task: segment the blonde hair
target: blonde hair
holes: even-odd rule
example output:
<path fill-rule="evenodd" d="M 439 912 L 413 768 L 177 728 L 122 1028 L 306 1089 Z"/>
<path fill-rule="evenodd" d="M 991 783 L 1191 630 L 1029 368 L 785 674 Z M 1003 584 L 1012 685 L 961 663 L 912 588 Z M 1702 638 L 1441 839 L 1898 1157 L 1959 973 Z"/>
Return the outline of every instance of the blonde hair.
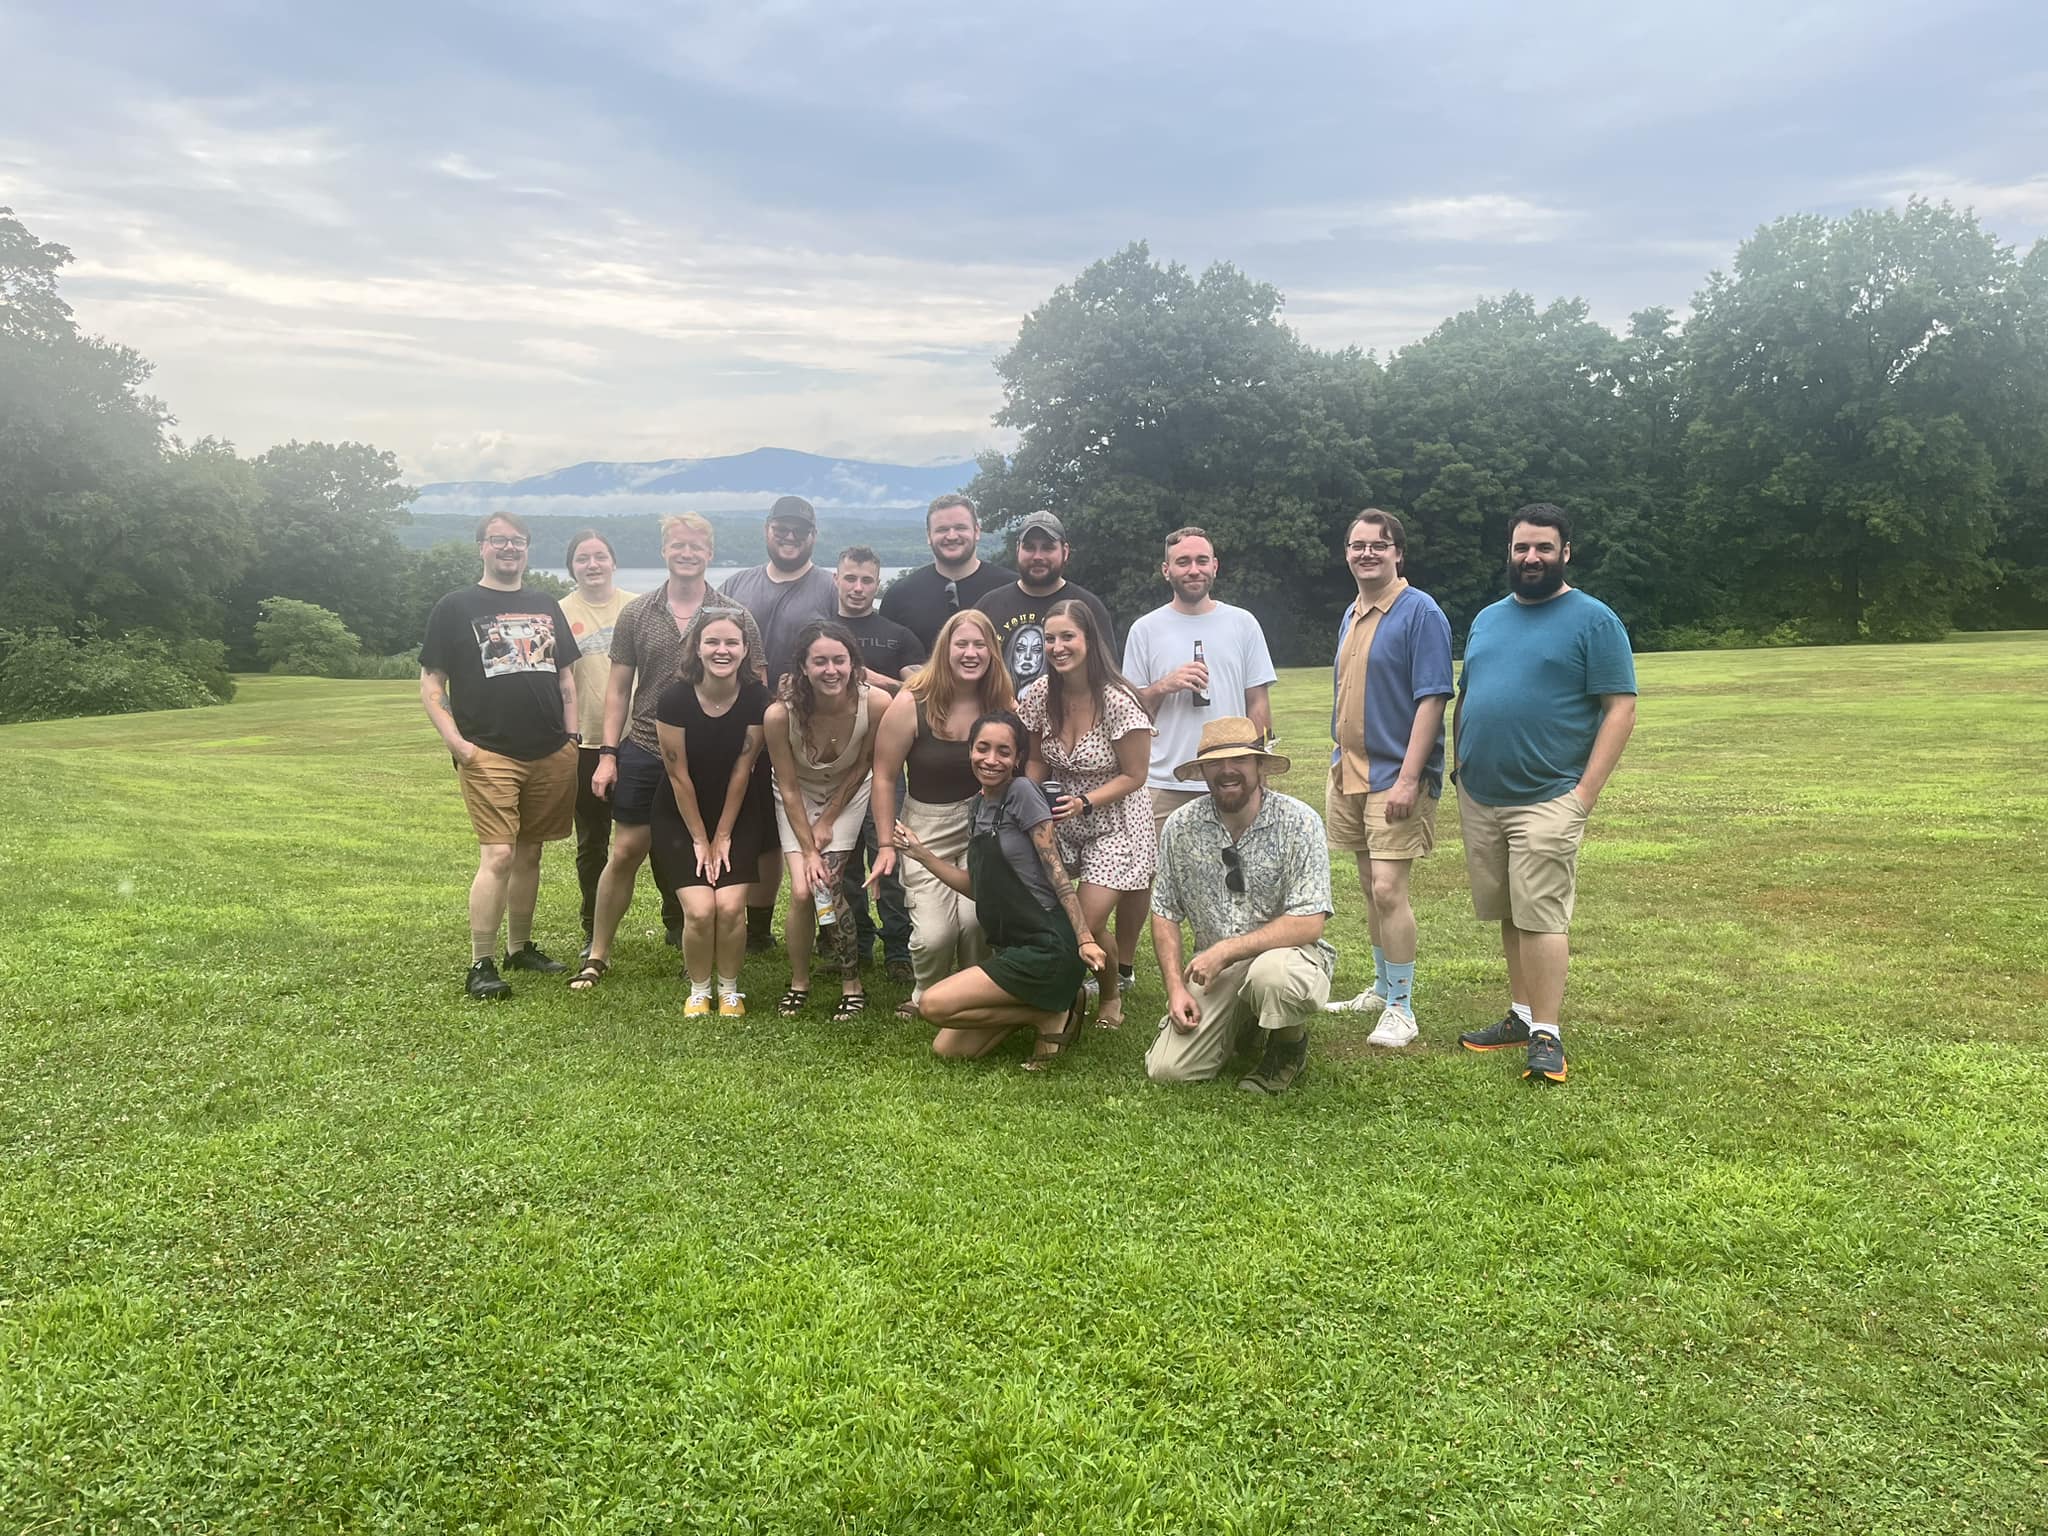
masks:
<path fill-rule="evenodd" d="M 679 531 L 686 531 L 700 535 L 715 549 L 715 530 L 709 521 L 701 515 L 693 512 L 665 515 L 660 521 L 660 544 L 665 548 L 673 535 Z"/>
<path fill-rule="evenodd" d="M 958 610 L 945 621 L 934 640 L 929 661 L 906 678 L 903 685 L 925 709 L 926 717 L 936 734 L 954 705 L 957 683 L 948 663 L 952 635 L 964 624 L 974 624 L 982 630 L 990 650 L 989 664 L 978 688 L 978 714 L 987 714 L 1014 709 L 1015 689 L 1002 658 L 1001 649 L 991 620 L 977 608 Z"/>

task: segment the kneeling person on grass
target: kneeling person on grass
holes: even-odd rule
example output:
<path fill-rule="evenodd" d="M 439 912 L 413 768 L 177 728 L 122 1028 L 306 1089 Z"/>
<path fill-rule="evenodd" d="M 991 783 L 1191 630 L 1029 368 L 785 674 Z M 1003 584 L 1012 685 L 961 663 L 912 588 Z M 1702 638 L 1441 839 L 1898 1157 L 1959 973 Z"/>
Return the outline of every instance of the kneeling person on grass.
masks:
<path fill-rule="evenodd" d="M 1335 952 L 1322 938 L 1332 909 L 1329 864 L 1321 822 L 1310 806 L 1265 787 L 1268 772 L 1286 772 L 1290 760 L 1266 749 L 1262 733 L 1246 717 L 1227 717 L 1204 725 L 1195 759 L 1175 768 L 1177 780 L 1204 779 L 1209 793 L 1172 812 L 1164 827 L 1152 900 L 1151 932 L 1168 997 L 1168 1013 L 1146 1058 L 1147 1077 L 1160 1082 L 1206 1081 L 1218 1076 L 1250 1024 L 1266 1037 L 1262 1060 L 1238 1085 L 1246 1090 L 1278 1094 L 1292 1085 L 1306 1061 L 1307 1023 L 1328 1000 Z M 1184 960 L 1182 923 L 1190 929 L 1197 952 Z"/>
<path fill-rule="evenodd" d="M 476 531 L 482 574 L 478 584 L 448 593 L 432 609 L 421 649 L 421 696 L 427 715 L 450 752 L 481 852 L 469 899 L 472 962 L 464 987 L 471 998 L 498 999 L 511 995 L 495 961 L 498 925 L 507 927 L 506 968 L 557 973 L 566 968 L 531 942 L 543 843 L 567 838 L 573 827 L 577 787 L 577 705 L 573 668 L 581 653 L 556 600 L 523 587 L 530 543 L 526 523 L 507 513 L 488 515 Z"/>
<path fill-rule="evenodd" d="M 1039 785 L 1022 775 L 1029 739 L 1021 720 L 1007 710 L 978 717 L 968 733 L 969 759 L 980 792 L 971 802 L 967 868 L 936 857 L 907 824 L 894 827 L 896 846 L 947 887 L 971 899 L 993 953 L 984 961 L 925 987 L 919 1006 L 923 1018 L 939 1027 L 933 1048 L 940 1056 L 982 1057 L 1017 1029 L 1032 1028 L 1038 1042 L 1026 1069 L 1040 1070 L 1076 1039 L 1086 1007 L 1085 976 L 1108 963 L 1102 948 L 1086 935 L 1087 923 L 1058 851 L 1051 809 Z"/>

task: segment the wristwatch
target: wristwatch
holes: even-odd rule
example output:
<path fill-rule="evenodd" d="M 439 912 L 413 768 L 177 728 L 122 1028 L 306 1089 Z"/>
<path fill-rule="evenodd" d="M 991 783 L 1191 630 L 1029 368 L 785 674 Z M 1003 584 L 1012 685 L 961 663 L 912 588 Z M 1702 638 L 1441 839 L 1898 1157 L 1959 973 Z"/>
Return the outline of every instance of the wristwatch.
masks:
<path fill-rule="evenodd" d="M 617 757 L 620 749 L 614 744 L 602 744 L 597 749 L 600 756 L 606 756 Z"/>
<path fill-rule="evenodd" d="M 571 731 L 567 733 L 570 741 L 579 747 L 582 746 L 584 738 L 580 732 Z"/>
<path fill-rule="evenodd" d="M 1085 813 L 1092 812 L 1092 803 L 1087 793 L 1078 791 L 1073 798 L 1078 799 Z"/>

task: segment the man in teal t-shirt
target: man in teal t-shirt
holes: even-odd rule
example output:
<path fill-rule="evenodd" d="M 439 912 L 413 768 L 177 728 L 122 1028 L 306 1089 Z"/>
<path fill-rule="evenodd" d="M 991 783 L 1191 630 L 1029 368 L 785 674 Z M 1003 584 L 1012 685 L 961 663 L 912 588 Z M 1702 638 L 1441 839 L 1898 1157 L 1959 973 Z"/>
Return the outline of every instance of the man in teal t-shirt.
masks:
<path fill-rule="evenodd" d="M 1574 906 L 1576 859 L 1588 818 L 1634 727 L 1637 688 L 1627 631 L 1611 608 L 1563 581 L 1571 550 L 1569 520 L 1559 508 L 1542 502 L 1518 509 L 1510 531 L 1510 595 L 1479 613 L 1467 638 L 1455 715 L 1455 780 L 1475 915 L 1500 924 L 1513 1006 L 1499 1023 L 1460 1036 L 1467 1049 L 1488 1051 L 1526 1044 L 1525 1078 L 1562 1083 L 1568 1075 L 1559 1022 L 1569 962 L 1568 930 Z"/>

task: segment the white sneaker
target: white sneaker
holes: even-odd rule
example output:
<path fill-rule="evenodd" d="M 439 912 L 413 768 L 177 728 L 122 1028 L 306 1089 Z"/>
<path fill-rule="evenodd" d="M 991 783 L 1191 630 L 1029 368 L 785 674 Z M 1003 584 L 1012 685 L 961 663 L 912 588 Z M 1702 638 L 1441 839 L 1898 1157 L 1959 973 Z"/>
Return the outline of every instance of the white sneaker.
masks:
<path fill-rule="evenodd" d="M 1372 1015 L 1381 1012 L 1386 1006 L 1386 1000 L 1374 990 L 1368 989 L 1352 999 L 1331 1002 L 1324 1005 L 1324 1011 L 1334 1013 L 1358 1013 Z"/>
<path fill-rule="evenodd" d="M 1419 1027 L 1411 1012 L 1405 1009 L 1391 1006 L 1385 1008 L 1380 1021 L 1366 1039 L 1369 1045 L 1391 1048 L 1404 1047 L 1414 1042 L 1419 1032 Z"/>

